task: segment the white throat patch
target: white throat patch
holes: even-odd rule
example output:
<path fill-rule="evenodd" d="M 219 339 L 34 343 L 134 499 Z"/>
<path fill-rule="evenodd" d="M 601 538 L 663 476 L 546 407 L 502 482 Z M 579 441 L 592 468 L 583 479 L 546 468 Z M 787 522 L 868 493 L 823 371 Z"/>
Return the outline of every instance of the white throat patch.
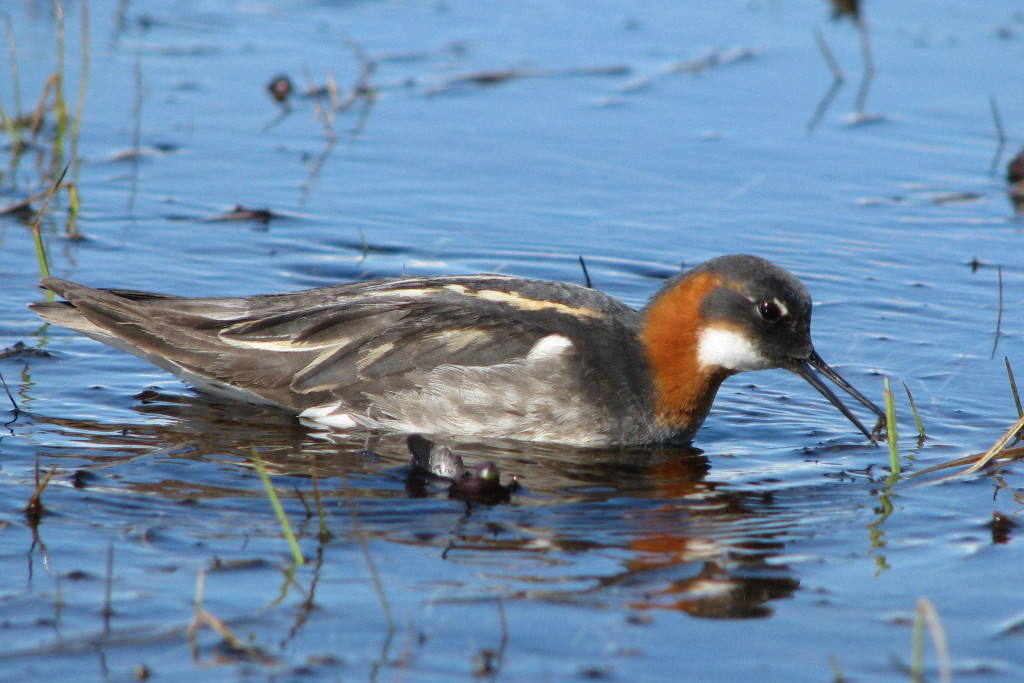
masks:
<path fill-rule="evenodd" d="M 740 372 L 759 370 L 773 367 L 769 360 L 757 351 L 748 339 L 734 331 L 723 328 L 710 327 L 701 330 L 698 341 L 698 361 L 701 368 L 720 367 L 731 371 Z"/>

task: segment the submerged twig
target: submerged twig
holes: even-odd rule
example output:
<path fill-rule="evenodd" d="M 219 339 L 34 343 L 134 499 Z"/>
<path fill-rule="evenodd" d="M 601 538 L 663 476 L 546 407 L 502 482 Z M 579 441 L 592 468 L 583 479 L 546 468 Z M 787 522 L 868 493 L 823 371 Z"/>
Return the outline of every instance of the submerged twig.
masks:
<path fill-rule="evenodd" d="M 18 405 L 9 388 L 1 372 L 0 374 L 0 383 L 11 403 L 13 410 L 14 418 L 10 421 L 5 424 L 9 425 L 18 419 L 21 412 Z"/>
<path fill-rule="evenodd" d="M 64 137 L 67 131 L 68 117 L 67 105 L 64 96 L 64 15 L 61 0 L 54 0 L 54 13 L 56 21 L 56 35 L 57 69 L 55 73 L 54 104 L 54 112 L 56 119 L 56 131 L 53 141 L 53 161 L 58 162 L 63 156 Z"/>
<path fill-rule="evenodd" d="M 990 109 L 995 127 L 997 139 L 997 145 L 990 168 L 990 176 L 995 177 L 1007 140 L 1004 129 L 1002 120 L 995 95 L 990 93 L 989 98 Z"/>
<path fill-rule="evenodd" d="M 12 163 L 16 160 L 22 148 L 21 126 L 16 123 L 22 116 L 21 109 L 22 105 L 21 98 L 19 72 L 13 23 L 9 14 L 0 12 L 0 17 L 2 17 L 7 25 L 7 34 L 12 88 L 13 94 L 13 114 L 8 114 L 0 102 L 0 122 L 6 130 L 11 141 L 12 157 Z"/>
<path fill-rule="evenodd" d="M 102 610 L 103 622 L 103 632 L 105 636 L 110 633 L 110 619 L 113 614 L 112 605 L 113 569 L 113 563 L 114 555 L 113 542 L 108 542 L 108 549 L 106 561 L 106 573 L 104 585 L 104 601 Z"/>
<path fill-rule="evenodd" d="M 131 180 L 127 206 L 127 213 L 132 214 L 134 210 L 134 204 L 137 196 L 140 165 L 141 126 L 144 98 L 144 84 L 140 56 L 136 55 L 133 67 L 134 98 L 133 105 L 133 123 L 131 139 L 131 152 L 130 156 L 131 170 L 130 176 Z"/>
<path fill-rule="evenodd" d="M 355 82 L 345 97 L 338 102 L 335 107 L 336 111 L 345 111 L 362 98 L 365 102 L 367 107 L 371 106 L 376 99 L 377 89 L 373 83 L 372 76 L 376 69 L 376 63 L 366 52 L 360 44 L 346 35 L 343 39 L 346 46 L 351 50 L 359 65 L 359 74 Z"/>
<path fill-rule="evenodd" d="M 1022 415 L 1012 427 L 1003 434 L 997 442 L 970 467 L 959 474 L 963 475 L 970 474 L 979 470 L 998 455 L 1007 444 L 1016 437 L 1017 433 L 1024 427 L 1024 415 Z"/>
<path fill-rule="evenodd" d="M 331 106 L 325 106 L 323 99 L 324 94 L 330 96 L 329 88 L 315 88 L 313 84 L 313 79 L 308 67 L 303 67 L 303 74 L 309 86 L 309 91 L 314 107 L 314 116 L 321 124 L 324 134 L 327 139 L 332 141 L 336 140 L 337 136 L 333 128 L 333 124 L 335 109 Z M 333 83 L 333 78 L 329 82 Z"/>
<path fill-rule="evenodd" d="M 805 127 L 807 134 L 813 134 L 817 126 L 827 112 L 845 81 L 844 73 L 820 30 L 815 29 L 814 34 L 817 45 L 833 77 L 833 82 L 820 100 L 813 115 L 808 121 Z"/>
<path fill-rule="evenodd" d="M 484 70 L 452 76 L 439 84 L 427 89 L 424 94 L 431 96 L 469 87 L 481 87 L 502 84 L 516 80 L 528 78 L 594 76 L 613 76 L 631 73 L 631 67 L 624 65 L 608 65 L 602 66 L 553 68 L 530 67 Z"/>
<path fill-rule="evenodd" d="M 863 72 L 855 104 L 855 114 L 858 120 L 864 119 L 866 102 L 875 73 L 875 69 L 869 35 L 866 23 L 861 16 L 857 14 L 855 22 L 860 40 L 863 68 Z"/>
<path fill-rule="evenodd" d="M 974 464 L 984 454 L 972 454 L 932 466 L 925 469 L 908 474 L 905 478 L 915 478 L 946 469 Z M 997 454 L 993 459 L 1010 461 L 1017 460 L 1024 458 L 1024 447 L 1016 447 L 1012 448 L 1006 448 Z M 928 483 L 937 483 L 957 478 L 961 476 L 964 472 L 958 472 L 948 476 Z"/>
<path fill-rule="evenodd" d="M 937 611 L 932 603 L 926 597 L 920 597 L 915 614 L 913 634 L 913 652 L 911 668 L 911 676 L 913 681 L 924 681 L 923 671 L 924 629 L 926 624 L 931 635 L 939 665 L 939 682 L 944 683 L 951 681 L 951 668 L 947 641 L 943 627 Z"/>
<path fill-rule="evenodd" d="M 1003 290 L 1002 271 L 1001 264 L 997 264 L 998 294 L 998 305 L 996 327 L 994 335 L 993 348 L 990 358 L 994 358 L 995 354 L 1001 334 L 1001 324 L 1003 312 Z"/>
<path fill-rule="evenodd" d="M 71 144 L 71 158 L 78 158 L 78 146 L 87 90 L 90 54 L 88 4 L 87 0 L 83 0 L 81 7 L 81 39 L 82 43 L 81 66 L 81 74 L 76 102 L 75 111 L 71 124 L 70 140 Z M 66 233 L 69 238 L 78 239 L 82 237 L 77 225 L 77 220 L 81 209 L 78 191 L 78 172 L 81 164 L 75 164 L 72 180 L 68 187 L 69 201 L 68 223 Z"/>
<path fill-rule="evenodd" d="M 319 531 L 319 540 L 323 543 L 329 541 L 332 536 L 326 524 L 326 519 L 321 492 L 319 486 L 319 478 L 316 469 L 316 465 L 314 460 L 311 467 L 311 474 L 314 502 L 316 509 L 318 519 Z"/>
<path fill-rule="evenodd" d="M 348 486 L 348 481 L 343 472 L 341 478 L 343 490 L 353 527 L 353 532 L 359 545 L 365 561 L 388 627 L 389 639 L 395 630 L 393 617 L 390 607 L 363 531 L 353 495 Z"/>
<path fill-rule="evenodd" d="M 753 48 L 740 47 L 727 50 L 715 49 L 700 58 L 672 62 L 662 68 L 654 74 L 639 76 L 630 80 L 617 90 L 622 93 L 634 92 L 648 87 L 657 79 L 663 76 L 682 73 L 691 75 L 702 73 L 738 62 L 752 59 L 758 56 L 758 52 Z M 608 67 L 602 73 L 628 73 L 628 67 Z M 615 72 L 610 69 L 619 69 Z"/>
<path fill-rule="evenodd" d="M 200 627 L 204 625 L 209 627 L 223 639 L 226 646 L 232 651 L 247 658 L 266 663 L 274 663 L 274 658 L 255 645 L 249 644 L 238 636 L 220 619 L 202 607 L 205 593 L 205 570 L 200 570 L 197 579 L 194 603 L 194 615 L 186 630 L 186 636 L 192 652 L 193 660 L 197 663 L 201 663 L 200 648 L 196 635 Z"/>
<path fill-rule="evenodd" d="M 1015 438 L 1024 427 L 1024 414 L 984 453 L 966 456 L 942 463 L 908 475 L 908 479 L 954 467 L 969 465 L 966 469 L 936 481 L 946 481 L 976 472 L 994 460 L 1018 460 L 1024 458 L 1024 447 L 1005 448 L 1008 443 Z"/>
<path fill-rule="evenodd" d="M 38 461 L 37 455 L 36 469 L 35 473 L 36 481 L 36 487 L 27 504 L 24 510 L 26 516 L 32 526 L 36 526 L 39 522 L 45 509 L 41 501 L 43 491 L 55 474 L 57 469 L 56 466 L 52 466 L 45 476 L 40 480 L 39 476 Z"/>

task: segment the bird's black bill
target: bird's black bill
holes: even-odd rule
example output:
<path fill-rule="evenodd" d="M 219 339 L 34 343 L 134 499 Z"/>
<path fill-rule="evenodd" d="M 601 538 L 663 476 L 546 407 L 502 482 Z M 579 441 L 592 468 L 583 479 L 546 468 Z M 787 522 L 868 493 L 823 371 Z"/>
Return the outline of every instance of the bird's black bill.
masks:
<path fill-rule="evenodd" d="M 866 428 L 814 371 L 818 371 L 878 416 L 880 420 L 884 418 L 884 412 L 851 385 L 830 367 L 824 361 L 816 351 L 813 351 L 808 359 L 795 359 L 789 369 L 803 378 L 823 395 L 859 429 L 872 443 L 876 443 L 875 434 Z"/>

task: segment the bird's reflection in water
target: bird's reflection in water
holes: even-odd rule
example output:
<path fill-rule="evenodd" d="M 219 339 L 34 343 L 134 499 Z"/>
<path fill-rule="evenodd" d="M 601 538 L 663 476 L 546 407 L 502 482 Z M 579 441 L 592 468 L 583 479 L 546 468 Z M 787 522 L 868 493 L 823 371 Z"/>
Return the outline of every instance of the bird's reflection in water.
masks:
<path fill-rule="evenodd" d="M 278 489 L 286 497 L 315 478 L 325 498 L 347 496 L 359 502 L 359 528 L 368 538 L 437 548 L 443 560 L 499 566 L 508 598 L 595 602 L 615 601 L 635 610 L 676 610 L 700 617 L 729 618 L 763 617 L 772 614 L 771 601 L 791 595 L 800 585 L 790 569 L 776 559 L 783 551 L 784 511 L 760 491 L 727 489 L 708 477 L 712 464 L 699 450 L 684 445 L 607 450 L 509 442 L 472 443 L 449 440 L 436 444 L 425 439 L 419 446 L 456 456 L 463 470 L 440 473 L 440 483 L 425 481 L 404 434 L 317 434 L 277 411 L 215 403 L 201 396 L 147 392 L 138 395 L 139 422 L 116 424 L 34 415 L 33 419 L 76 445 L 39 449 L 42 455 L 74 458 L 73 470 L 116 474 L 118 488 L 174 500 L 200 501 L 228 497 L 262 499 L 262 489 L 250 480 L 222 476 L 224 466 L 251 468 L 254 447 L 273 476 L 292 478 Z M 488 479 L 500 470 L 501 487 L 479 498 L 475 489 L 456 486 L 466 476 Z M 146 476 L 146 469 L 162 459 L 197 461 L 173 470 L 177 478 Z M 327 521 L 332 527 L 344 526 L 352 521 L 338 513 Z M 261 499 L 253 515 L 270 514 Z M 608 571 L 608 554 L 617 557 L 615 571 Z M 434 497 L 425 503 L 401 499 Z M 523 488 L 508 487 L 513 478 Z"/>

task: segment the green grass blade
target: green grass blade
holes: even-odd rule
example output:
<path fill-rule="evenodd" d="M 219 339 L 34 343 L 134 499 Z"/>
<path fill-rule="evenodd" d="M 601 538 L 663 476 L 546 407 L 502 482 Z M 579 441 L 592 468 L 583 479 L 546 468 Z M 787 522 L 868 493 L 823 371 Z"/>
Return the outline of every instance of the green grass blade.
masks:
<path fill-rule="evenodd" d="M 1019 416 L 1024 415 L 1024 409 L 1022 406 L 1020 395 L 1015 381 L 1015 377 L 1008 357 L 1004 357 L 1004 361 L 1007 371 L 1012 394 L 1014 399 L 1018 415 Z"/>
<path fill-rule="evenodd" d="M 925 439 L 925 433 L 922 421 L 919 414 L 918 408 L 909 388 L 905 382 L 902 382 L 904 388 L 906 392 L 912 411 L 919 437 L 921 439 Z"/>
<path fill-rule="evenodd" d="M 264 487 L 292 553 L 296 565 L 300 566 L 305 563 L 305 559 L 298 544 L 287 517 L 282 507 L 261 459 L 255 447 L 251 447 L 251 454 Z"/>
<path fill-rule="evenodd" d="M 899 459 L 898 442 L 898 433 L 896 421 L 895 404 L 894 395 L 890 387 L 890 383 L 889 378 L 884 378 L 884 400 L 885 404 L 887 436 L 889 445 L 891 476 L 898 477 L 901 471 Z"/>

